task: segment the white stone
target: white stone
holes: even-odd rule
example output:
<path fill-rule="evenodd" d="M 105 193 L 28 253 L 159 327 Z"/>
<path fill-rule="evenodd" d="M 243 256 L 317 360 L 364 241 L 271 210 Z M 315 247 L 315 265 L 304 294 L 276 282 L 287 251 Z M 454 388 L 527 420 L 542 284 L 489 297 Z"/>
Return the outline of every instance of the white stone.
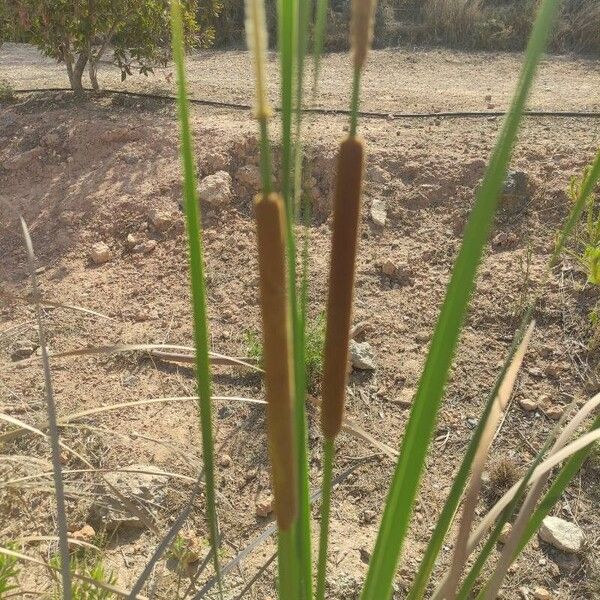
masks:
<path fill-rule="evenodd" d="M 372 220 L 377 226 L 382 227 L 386 226 L 387 216 L 387 205 L 384 199 L 373 199 L 370 212 Z"/>
<path fill-rule="evenodd" d="M 539 532 L 539 537 L 545 542 L 551 545 L 557 549 L 569 553 L 577 553 L 581 551 L 583 545 L 584 539 L 583 531 L 576 525 L 563 519 L 552 516 L 547 516 L 542 522 Z"/>
<path fill-rule="evenodd" d="M 93 262 L 98 265 L 108 262 L 111 258 L 112 254 L 110 249 L 106 243 L 102 242 L 98 242 L 93 245 L 90 251 L 90 257 Z"/>
<path fill-rule="evenodd" d="M 199 185 L 199 194 L 201 202 L 216 206 L 230 203 L 232 199 L 232 179 L 229 173 L 225 171 L 219 171 L 202 179 Z"/>
<path fill-rule="evenodd" d="M 361 343 L 351 339 L 350 344 L 350 353 L 351 363 L 354 368 L 362 370 L 375 370 L 376 368 L 375 356 L 372 348 L 369 343 L 363 342 Z"/>

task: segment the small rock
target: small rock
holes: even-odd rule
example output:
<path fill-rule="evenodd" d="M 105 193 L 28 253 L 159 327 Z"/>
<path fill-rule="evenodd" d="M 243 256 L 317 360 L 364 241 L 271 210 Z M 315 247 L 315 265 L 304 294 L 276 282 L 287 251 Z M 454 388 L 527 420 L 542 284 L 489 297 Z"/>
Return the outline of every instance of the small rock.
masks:
<path fill-rule="evenodd" d="M 138 244 L 133 248 L 133 252 L 138 253 L 148 254 L 155 250 L 158 244 L 156 240 L 150 239 Z"/>
<path fill-rule="evenodd" d="M 170 213 L 166 211 L 162 210 L 157 210 L 152 212 L 150 216 L 150 220 L 155 229 L 160 232 L 164 232 L 172 226 L 174 221 L 174 216 Z"/>
<path fill-rule="evenodd" d="M 523 600 L 529 600 L 530 596 L 530 592 L 529 590 L 526 586 L 523 586 L 519 587 L 519 593 L 520 595 Z"/>
<path fill-rule="evenodd" d="M 519 400 L 519 404 L 524 410 L 529 412 L 534 411 L 538 408 L 538 403 L 533 400 L 529 398 L 522 398 Z"/>
<path fill-rule="evenodd" d="M 503 526 L 498 538 L 501 543 L 505 544 L 512 531 L 512 524 L 508 522 L 503 525 Z"/>
<path fill-rule="evenodd" d="M 417 332 L 415 335 L 415 339 L 416 343 L 421 344 L 425 344 L 429 342 L 431 338 L 431 332 L 422 331 L 421 332 Z"/>
<path fill-rule="evenodd" d="M 263 518 L 268 517 L 273 511 L 274 497 L 270 495 L 259 498 L 256 503 L 255 512 L 256 516 Z"/>
<path fill-rule="evenodd" d="M 517 238 L 515 234 L 511 232 L 509 233 L 504 232 L 500 232 L 493 238 L 492 243 L 492 247 L 496 249 L 507 248 L 513 245 L 517 240 Z"/>
<path fill-rule="evenodd" d="M 387 219 L 387 204 L 385 200 L 381 199 L 374 199 L 372 202 L 370 213 L 372 221 L 379 227 L 385 227 Z"/>
<path fill-rule="evenodd" d="M 540 539 L 559 550 L 569 553 L 579 553 L 582 548 L 584 540 L 583 531 L 576 525 L 563 519 L 552 516 L 547 516 L 542 522 L 539 532 Z"/>
<path fill-rule="evenodd" d="M 559 551 L 555 551 L 553 558 L 555 564 L 558 569 L 559 574 L 565 574 L 569 575 L 578 571 L 581 567 L 581 561 L 578 555 Z"/>
<path fill-rule="evenodd" d="M 545 588 L 541 587 L 536 587 L 533 592 L 533 595 L 536 600 L 551 600 L 551 595 L 549 591 Z"/>
<path fill-rule="evenodd" d="M 238 182 L 248 189 L 254 191 L 260 190 L 261 184 L 261 176 L 259 167 L 249 164 L 241 167 L 235 172 L 235 176 Z"/>
<path fill-rule="evenodd" d="M 372 348 L 368 342 L 357 342 L 354 340 L 350 340 L 350 355 L 352 367 L 362 370 L 375 370 L 376 368 L 375 356 Z"/>
<path fill-rule="evenodd" d="M 499 206 L 510 211 L 515 211 L 521 209 L 529 201 L 528 186 L 528 177 L 526 173 L 522 171 L 509 171 L 505 180 L 502 194 L 499 200 Z"/>
<path fill-rule="evenodd" d="M 564 407 L 557 405 L 552 405 L 545 408 L 544 412 L 547 417 L 553 420 L 559 420 L 562 416 L 564 412 Z"/>
<path fill-rule="evenodd" d="M 92 543 L 96 534 L 94 529 L 91 525 L 87 524 L 80 529 L 74 532 L 68 536 L 74 540 L 85 542 L 88 543 Z M 77 549 L 79 546 L 75 544 L 70 544 L 71 549 Z"/>
<path fill-rule="evenodd" d="M 126 239 L 126 246 L 131 249 L 132 249 L 141 242 L 141 238 L 132 233 L 129 233 Z"/>
<path fill-rule="evenodd" d="M 229 155 L 225 153 L 216 151 L 212 151 L 206 155 L 199 166 L 202 173 L 211 174 L 220 171 L 226 171 L 230 166 L 231 161 Z"/>
<path fill-rule="evenodd" d="M 7 160 L 2 164 L 4 168 L 12 171 L 21 169 L 27 167 L 34 161 L 41 157 L 45 150 L 39 146 L 24 152 L 11 159 Z"/>
<path fill-rule="evenodd" d="M 129 498 L 137 504 L 136 498 L 152 502 L 153 506 L 163 506 L 166 501 L 167 480 L 164 476 L 157 474 L 163 472 L 153 465 L 134 464 L 129 466 L 127 470 L 106 474 L 105 479 L 125 496 Z M 108 494 L 98 494 L 90 509 L 90 516 L 93 522 L 97 521 L 101 526 L 109 530 L 122 526 L 137 528 L 143 528 L 144 524 L 138 516 L 133 514 L 116 498 L 112 494 L 109 487 Z"/>
<path fill-rule="evenodd" d="M 38 345 L 34 343 L 29 340 L 19 340 L 14 344 L 11 354 L 11 358 L 14 362 L 28 358 L 38 349 Z"/>
<path fill-rule="evenodd" d="M 366 509 L 368 510 L 363 511 L 360 517 L 360 522 L 364 524 L 368 524 L 373 522 L 375 519 L 376 515 L 375 511 Z"/>
<path fill-rule="evenodd" d="M 229 173 L 225 171 L 219 171 L 202 179 L 199 185 L 199 192 L 200 200 L 210 205 L 216 206 L 230 203 L 232 199 L 232 179 Z"/>
<path fill-rule="evenodd" d="M 390 179 L 390 175 L 385 169 L 378 165 L 372 165 L 368 170 L 368 180 L 374 183 L 379 184 L 384 184 L 388 183 Z"/>
<path fill-rule="evenodd" d="M 397 269 L 395 264 L 392 260 L 388 259 L 383 262 L 383 263 L 381 268 L 383 273 L 389 277 L 393 277 L 395 274 Z"/>
<path fill-rule="evenodd" d="M 219 457 L 219 466 L 223 468 L 227 468 L 231 466 L 233 461 L 231 457 L 227 454 L 224 454 Z"/>
<path fill-rule="evenodd" d="M 491 103 L 492 99 L 492 95 L 491 94 L 487 94 L 484 99 L 486 103 Z"/>
<path fill-rule="evenodd" d="M 111 259 L 112 255 L 111 251 L 107 244 L 103 242 L 100 242 L 93 244 L 90 253 L 90 257 L 93 263 L 98 265 L 103 264 L 107 262 Z"/>

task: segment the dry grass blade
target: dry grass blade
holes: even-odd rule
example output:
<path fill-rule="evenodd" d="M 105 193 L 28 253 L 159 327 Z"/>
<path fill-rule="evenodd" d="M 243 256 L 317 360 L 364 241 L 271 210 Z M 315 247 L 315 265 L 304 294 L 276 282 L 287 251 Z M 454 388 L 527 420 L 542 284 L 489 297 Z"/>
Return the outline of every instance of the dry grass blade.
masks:
<path fill-rule="evenodd" d="M 42 542 L 49 541 L 54 542 L 58 541 L 58 536 L 26 536 L 19 538 L 19 543 L 25 544 L 32 542 Z M 104 551 L 93 544 L 77 539 L 68 537 L 68 541 L 70 546 L 76 546 L 87 549 L 93 550 L 100 553 Z"/>
<path fill-rule="evenodd" d="M 152 475 L 153 476 L 178 479 L 189 482 L 195 482 L 196 478 L 183 475 L 178 473 L 165 471 L 155 470 L 130 469 L 131 468 L 107 468 L 69 469 L 63 470 L 63 474 L 72 474 L 93 473 L 97 474 L 114 473 L 126 473 Z M 49 471 L 10 480 L 0 481 L 0 487 L 5 486 L 9 486 L 50 476 L 52 475 L 52 471 Z"/>
<path fill-rule="evenodd" d="M 600 439 L 600 429 L 587 433 L 555 453 L 539 465 L 534 471 L 529 481 L 530 485 L 534 484 L 547 474 L 556 466 L 580 450 Z M 493 523 L 502 511 L 510 502 L 515 494 L 518 490 L 523 479 L 519 479 L 494 506 L 487 514 L 470 537 L 467 546 L 467 553 L 470 554 L 480 541 L 485 533 Z"/>
<path fill-rule="evenodd" d="M 536 323 L 532 322 L 527 329 L 525 334 L 516 351 L 500 387 L 484 428 L 473 462 L 470 481 L 467 489 L 451 567 L 446 583 L 440 596 L 448 600 L 453 600 L 456 594 L 458 583 L 467 558 L 467 545 L 481 488 L 481 478 L 490 447 L 497 428 L 510 399 L 523 360 Z"/>
<path fill-rule="evenodd" d="M 100 312 L 76 305 L 67 304 L 46 299 L 40 296 L 39 303 L 44 306 L 54 308 L 60 308 L 91 315 L 104 319 L 114 321 L 115 319 Z M 14 302 L 23 302 L 29 304 L 35 304 L 35 300 L 28 297 L 22 297 L 12 293 L 4 289 L 0 289 L 0 299 L 2 299 Z"/>
<path fill-rule="evenodd" d="M 158 535 L 158 530 L 147 513 L 141 510 L 130 500 L 125 496 L 108 480 L 103 475 L 102 478 L 106 486 L 111 489 L 123 504 L 125 508 L 131 512 L 135 516 L 147 527 Z M 0 420 L 3 420 L 22 429 L 47 439 L 47 435 L 39 429 L 9 415 L 0 412 Z M 59 440 L 60 447 L 78 459 L 89 468 L 95 470 L 95 467 L 85 458 L 80 454 Z"/>
<path fill-rule="evenodd" d="M 179 397 L 168 397 L 125 402 L 93 408 L 70 414 L 59 419 L 58 426 L 62 427 L 79 419 L 116 410 L 123 408 L 127 408 L 172 402 L 178 402 L 197 401 L 199 396 L 183 396 Z M 226 401 L 230 400 L 253 404 L 263 405 L 267 402 L 259 399 L 248 398 L 235 396 L 213 396 L 211 400 L 220 401 Z M 24 427 L 0 435 L 0 443 L 6 443 L 14 440 L 22 435 L 27 431 Z M 45 429 L 47 425 L 44 422 L 36 425 L 36 429 L 41 430 Z"/>
<path fill-rule="evenodd" d="M 486 597 L 495 598 L 502 584 L 504 578 L 510 566 L 514 559 L 523 534 L 539 499 L 550 476 L 549 472 L 534 484 L 526 497 L 524 502 L 512 527 L 511 532 L 503 547 L 502 552 L 492 576 L 486 589 Z M 549 454 L 551 456 L 564 447 L 568 440 L 583 422 L 600 404 L 600 393 L 587 402 L 569 422 L 558 437 Z"/>
<path fill-rule="evenodd" d="M 194 348 L 189 346 L 161 344 L 115 344 L 117 345 L 95 346 L 90 346 L 69 351 L 55 353 L 50 356 L 54 359 L 101 354 L 108 354 L 139 351 L 145 351 L 157 357 L 191 363 L 195 362 L 194 357 L 188 354 L 184 354 L 179 352 L 193 352 Z M 209 352 L 209 359 L 216 364 L 226 364 L 237 365 L 247 367 L 259 371 L 263 370 L 252 363 L 253 359 L 230 357 L 219 353 Z M 36 357 L 21 361 L 17 364 L 21 364 L 40 360 Z M 163 351 L 162 355 L 156 353 Z"/>
<path fill-rule="evenodd" d="M 231 357 L 212 352 L 209 355 L 211 365 L 215 366 L 219 365 L 240 366 L 246 367 L 259 372 L 264 372 L 258 365 L 258 361 L 251 357 Z M 149 352 L 151 356 L 164 360 L 185 363 L 195 363 L 195 357 L 188 354 L 168 352 L 158 350 L 154 350 Z"/>
<path fill-rule="evenodd" d="M 130 600 L 134 600 L 153 571 L 156 564 L 168 549 L 189 516 L 200 491 L 202 484 L 203 472 L 201 469 L 199 475 L 196 480 L 188 501 L 167 533 L 161 540 L 136 581 L 128 597 Z"/>
<path fill-rule="evenodd" d="M 60 433 L 57 423 L 57 417 L 53 391 L 51 372 L 40 300 L 41 296 L 37 282 L 34 251 L 28 228 L 25 221 L 21 216 L 20 221 L 27 251 L 28 263 L 32 286 L 39 340 L 41 350 L 45 385 L 46 407 L 48 417 L 49 433 L 53 471 L 54 484 L 56 496 L 57 523 L 61 564 L 60 569 L 63 587 L 63 595 L 66 600 L 71 600 L 71 581 L 69 556 L 67 519 L 60 453 Z"/>
<path fill-rule="evenodd" d="M 73 578 L 86 583 L 94 587 L 116 595 L 123 598 L 130 598 L 129 592 L 119 587 L 96 580 L 76 572 L 71 573 Z M 0 554 L 15 558 L 20 561 L 26 563 L 40 566 L 53 571 L 59 571 L 59 568 L 47 562 L 4 547 L 0 547 Z M 131 600 L 150 600 L 145 596 L 137 595 Z M 64 593 L 63 598 L 66 598 L 68 594 Z"/>

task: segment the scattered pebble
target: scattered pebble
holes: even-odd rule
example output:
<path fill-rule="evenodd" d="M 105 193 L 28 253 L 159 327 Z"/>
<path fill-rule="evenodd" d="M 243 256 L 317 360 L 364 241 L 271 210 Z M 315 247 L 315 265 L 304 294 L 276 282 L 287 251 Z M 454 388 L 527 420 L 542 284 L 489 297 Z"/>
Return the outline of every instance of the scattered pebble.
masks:
<path fill-rule="evenodd" d="M 535 411 L 538 407 L 538 403 L 533 400 L 529 398 L 522 398 L 519 400 L 519 404 L 525 411 L 530 412 Z"/>
<path fill-rule="evenodd" d="M 547 516 L 542 522 L 539 532 L 539 536 L 541 540 L 549 544 L 555 548 L 564 552 L 575 554 L 580 552 L 583 546 L 584 538 L 583 531 L 575 524 L 560 518 L 552 516 Z"/>
<path fill-rule="evenodd" d="M 258 499 L 256 503 L 255 512 L 256 516 L 263 518 L 268 517 L 273 511 L 274 499 L 272 495 L 267 495 L 269 496 L 264 496 Z"/>
<path fill-rule="evenodd" d="M 544 413 L 545 413 L 547 417 L 553 420 L 559 420 L 562 416 L 564 412 L 564 407 L 557 405 L 551 405 L 544 409 Z"/>
<path fill-rule="evenodd" d="M 227 454 L 222 454 L 219 458 L 219 466 L 223 468 L 227 468 L 231 466 L 233 461 L 232 460 L 231 456 Z"/>
<path fill-rule="evenodd" d="M 370 212 L 371 218 L 374 224 L 381 228 L 385 227 L 387 220 L 387 202 L 383 199 L 373 199 Z"/>
<path fill-rule="evenodd" d="M 373 510 L 368 509 L 363 511 L 360 517 L 360 522 L 363 524 L 367 524 L 371 523 L 375 520 L 376 516 L 376 512 Z"/>
<path fill-rule="evenodd" d="M 512 531 L 512 524 L 508 522 L 503 525 L 503 526 L 498 538 L 501 543 L 505 544 Z"/>
<path fill-rule="evenodd" d="M 230 203 L 233 197 L 231 186 L 232 186 L 232 179 L 229 173 L 225 171 L 217 171 L 217 172 L 202 179 L 199 185 L 199 194 L 201 202 L 216 206 Z"/>
<path fill-rule="evenodd" d="M 376 365 L 375 356 L 372 348 L 368 342 L 357 342 L 354 340 L 350 340 L 350 355 L 352 367 L 362 370 L 376 370 Z"/>
<path fill-rule="evenodd" d="M 261 176 L 259 167 L 250 164 L 240 167 L 235 173 L 236 180 L 246 188 L 252 191 L 256 191 L 260 189 L 261 185 Z"/>
<path fill-rule="evenodd" d="M 150 216 L 150 220 L 155 229 L 160 232 L 164 232 L 172 226 L 174 222 L 174 216 L 172 213 L 162 210 L 157 210 L 152 212 Z"/>
<path fill-rule="evenodd" d="M 103 264 L 107 262 L 111 259 L 112 255 L 111 251 L 107 244 L 103 242 L 96 242 L 91 248 L 90 253 L 90 257 L 93 263 L 97 265 Z"/>
<path fill-rule="evenodd" d="M 80 529 L 68 535 L 74 540 L 88 543 L 92 543 L 96 534 L 94 529 L 91 525 L 87 524 Z M 71 549 L 77 549 L 79 546 L 76 544 L 70 544 Z"/>
<path fill-rule="evenodd" d="M 507 248 L 513 245 L 517 240 L 517 236 L 512 232 L 500 232 L 493 238 L 492 243 L 492 247 L 495 249 L 502 249 Z"/>
<path fill-rule="evenodd" d="M 11 354 L 11 358 L 14 362 L 28 358 L 38 349 L 38 345 L 34 343 L 29 340 L 19 340 L 14 344 Z"/>
<path fill-rule="evenodd" d="M 141 242 L 141 238 L 132 233 L 129 233 L 126 239 L 126 246 L 131 249 L 132 249 Z"/>
<path fill-rule="evenodd" d="M 536 600 L 551 600 L 551 595 L 549 591 L 545 588 L 541 587 L 536 587 L 533 592 L 533 595 Z"/>
<path fill-rule="evenodd" d="M 395 264 L 392 260 L 388 259 L 383 262 L 383 263 L 381 268 L 383 273 L 389 277 L 393 277 L 395 274 L 397 269 Z"/>
<path fill-rule="evenodd" d="M 133 252 L 147 254 L 152 252 L 156 249 L 158 242 L 155 240 L 150 239 L 138 244 L 133 248 Z"/>

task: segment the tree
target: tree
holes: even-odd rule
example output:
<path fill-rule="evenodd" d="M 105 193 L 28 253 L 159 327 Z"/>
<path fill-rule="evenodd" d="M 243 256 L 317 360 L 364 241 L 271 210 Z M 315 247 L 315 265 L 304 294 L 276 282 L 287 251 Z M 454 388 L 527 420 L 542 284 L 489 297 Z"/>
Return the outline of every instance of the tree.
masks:
<path fill-rule="evenodd" d="M 135 70 L 145 75 L 152 72 L 153 66 L 166 64 L 170 56 L 169 0 L 4 0 L 9 23 L 14 30 L 27 33 L 31 42 L 37 45 L 44 54 L 61 62 L 65 63 L 71 87 L 77 94 L 83 91 L 82 76 L 87 67 L 92 88 L 98 90 L 97 70 L 100 59 L 110 47 L 113 61 L 120 69 L 123 80 Z M 221 9 L 220 0 L 179 0 L 182 1 L 187 45 L 211 46 L 214 37 L 213 23 Z"/>

